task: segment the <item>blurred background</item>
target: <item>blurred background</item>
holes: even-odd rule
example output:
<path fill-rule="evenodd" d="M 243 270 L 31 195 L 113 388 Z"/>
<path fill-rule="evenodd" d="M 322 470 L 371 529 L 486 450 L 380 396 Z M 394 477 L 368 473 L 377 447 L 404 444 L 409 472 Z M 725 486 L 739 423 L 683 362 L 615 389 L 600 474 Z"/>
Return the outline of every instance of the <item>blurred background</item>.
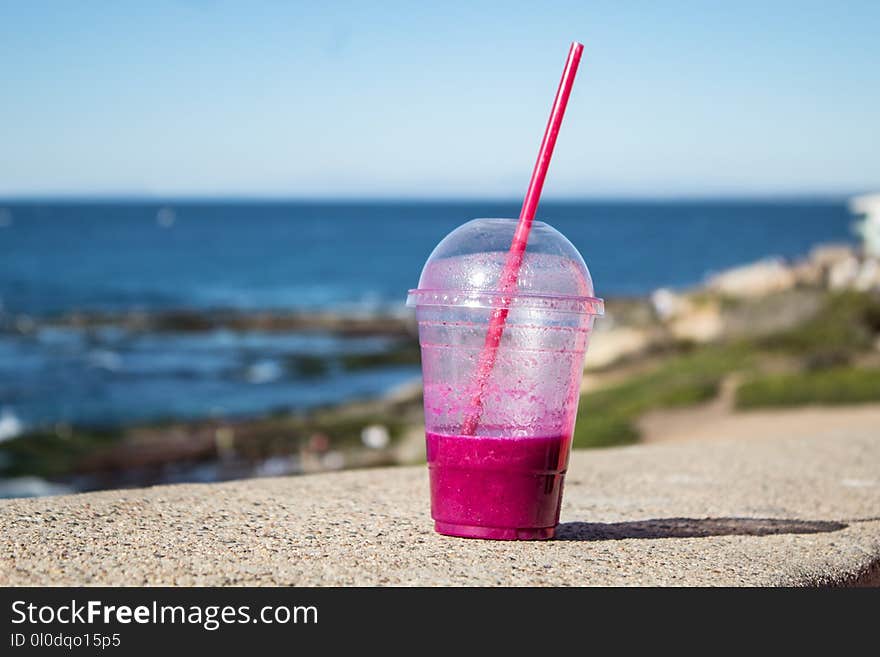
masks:
<path fill-rule="evenodd" d="M 190 2 L 7 2 L 0 9 L 0 494 L 10 497 L 182 481 L 207 481 L 418 461 L 423 455 L 418 348 L 411 317 L 402 304 L 434 245 L 454 227 L 474 217 L 517 216 L 570 40 L 584 41 L 585 53 L 537 216 L 562 231 L 582 252 L 609 310 L 593 336 L 574 446 L 598 447 L 625 443 L 809 431 L 813 427 L 880 426 L 880 243 L 880 59 L 880 5 L 874 2 L 683 2 L 433 3 Z"/>

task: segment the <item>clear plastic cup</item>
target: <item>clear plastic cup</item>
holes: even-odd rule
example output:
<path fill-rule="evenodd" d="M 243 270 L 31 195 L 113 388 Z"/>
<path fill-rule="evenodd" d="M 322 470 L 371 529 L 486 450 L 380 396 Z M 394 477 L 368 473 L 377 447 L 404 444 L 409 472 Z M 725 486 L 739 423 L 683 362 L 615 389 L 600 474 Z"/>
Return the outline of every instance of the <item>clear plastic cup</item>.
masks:
<path fill-rule="evenodd" d="M 410 290 L 407 304 L 416 308 L 422 359 L 427 456 L 430 473 L 432 514 L 437 532 L 448 535 L 492 539 L 551 539 L 559 518 L 563 485 L 577 410 L 584 362 L 594 318 L 603 313 L 603 300 L 594 297 L 591 275 L 576 248 L 560 233 L 543 222 L 534 222 L 514 294 L 499 293 L 499 281 L 517 222 L 512 219 L 474 219 L 451 232 L 434 250 L 423 269 L 418 289 Z M 478 396 L 476 374 L 492 312 L 499 307 L 510 308 L 492 372 Z M 481 418 L 474 435 L 462 435 L 462 425 L 476 412 Z"/>

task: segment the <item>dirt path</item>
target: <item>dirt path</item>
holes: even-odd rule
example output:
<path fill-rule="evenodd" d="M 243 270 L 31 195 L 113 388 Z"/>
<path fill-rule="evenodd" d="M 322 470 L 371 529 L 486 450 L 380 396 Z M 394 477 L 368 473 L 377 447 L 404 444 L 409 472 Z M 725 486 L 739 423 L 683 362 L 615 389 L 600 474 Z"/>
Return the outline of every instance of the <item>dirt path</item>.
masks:
<path fill-rule="evenodd" d="M 639 420 L 638 425 L 643 441 L 648 443 L 722 439 L 760 439 L 806 435 L 847 435 L 854 432 L 875 432 L 880 435 L 880 405 L 874 404 L 843 406 L 815 406 L 787 409 L 735 412 L 732 407 L 737 381 L 731 377 L 723 383 L 720 395 L 709 403 L 684 409 L 669 409 L 649 412 Z"/>

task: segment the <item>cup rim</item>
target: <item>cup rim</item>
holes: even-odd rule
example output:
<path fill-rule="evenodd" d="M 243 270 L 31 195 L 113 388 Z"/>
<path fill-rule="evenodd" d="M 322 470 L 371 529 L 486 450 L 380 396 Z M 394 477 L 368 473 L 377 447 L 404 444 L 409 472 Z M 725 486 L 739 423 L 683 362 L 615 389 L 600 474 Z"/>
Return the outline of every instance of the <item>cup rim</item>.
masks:
<path fill-rule="evenodd" d="M 604 300 L 599 297 L 566 295 L 547 295 L 527 293 L 503 293 L 499 291 L 472 289 L 451 290 L 437 289 L 416 289 L 409 289 L 406 305 L 410 307 L 433 306 L 481 308 L 489 309 L 508 308 L 521 308 L 541 310 L 548 312 L 600 316 L 604 315 Z"/>

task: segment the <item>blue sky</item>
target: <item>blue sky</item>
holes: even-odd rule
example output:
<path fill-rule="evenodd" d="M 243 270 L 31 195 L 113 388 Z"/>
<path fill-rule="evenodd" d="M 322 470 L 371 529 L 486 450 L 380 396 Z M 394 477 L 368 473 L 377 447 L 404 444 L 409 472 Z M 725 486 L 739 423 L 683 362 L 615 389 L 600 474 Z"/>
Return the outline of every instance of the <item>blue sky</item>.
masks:
<path fill-rule="evenodd" d="M 2 2 L 0 10 L 0 196 L 45 196 L 518 197 L 524 192 L 570 40 L 585 42 L 584 57 L 545 190 L 546 197 L 631 197 L 844 194 L 880 188 L 880 2 L 554 2 L 494 2 L 232 2 L 152 0 L 148 2 Z"/>

